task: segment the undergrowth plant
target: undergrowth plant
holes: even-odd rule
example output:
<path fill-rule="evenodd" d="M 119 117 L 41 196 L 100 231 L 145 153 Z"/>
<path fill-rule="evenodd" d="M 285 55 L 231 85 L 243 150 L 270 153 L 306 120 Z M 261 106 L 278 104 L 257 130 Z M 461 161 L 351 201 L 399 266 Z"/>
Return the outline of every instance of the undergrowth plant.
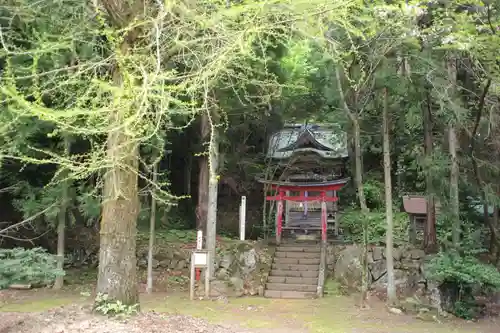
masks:
<path fill-rule="evenodd" d="M 52 284 L 57 276 L 64 275 L 64 271 L 56 269 L 56 260 L 55 256 L 48 253 L 45 249 L 39 248 L 28 249 L 20 248 L 13 249 L 0 249 L 0 289 L 8 288 L 11 284 L 29 284 L 33 286 L 46 286 Z"/>
<path fill-rule="evenodd" d="M 139 313 L 139 304 L 129 305 L 125 304 L 118 300 L 114 301 L 109 299 L 109 296 L 106 294 L 98 293 L 96 297 L 94 305 L 94 311 L 100 314 L 108 316 L 119 317 L 127 317 Z"/>

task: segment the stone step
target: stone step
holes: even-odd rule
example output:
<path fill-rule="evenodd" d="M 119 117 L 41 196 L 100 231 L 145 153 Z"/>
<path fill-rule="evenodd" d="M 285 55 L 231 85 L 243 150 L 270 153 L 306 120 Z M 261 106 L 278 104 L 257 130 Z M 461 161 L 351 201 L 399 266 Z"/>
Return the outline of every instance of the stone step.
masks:
<path fill-rule="evenodd" d="M 281 246 L 277 248 L 276 252 L 301 252 L 316 253 L 320 253 L 321 249 L 319 247 L 313 246 L 300 246 L 293 244 L 293 246 Z"/>
<path fill-rule="evenodd" d="M 320 243 L 316 241 L 305 240 L 299 241 L 301 240 L 293 240 L 295 241 L 283 242 L 281 243 L 278 248 L 298 247 L 309 248 L 320 248 Z"/>
<path fill-rule="evenodd" d="M 279 264 L 294 264 L 313 265 L 319 265 L 320 261 L 320 259 L 305 259 L 287 258 L 283 258 L 275 257 L 274 259 L 274 263 Z"/>
<path fill-rule="evenodd" d="M 284 270 L 274 269 L 270 271 L 270 276 L 275 277 L 293 277 L 314 278 L 318 278 L 319 274 L 319 270 L 315 271 L 300 271 Z"/>
<path fill-rule="evenodd" d="M 293 299 L 313 299 L 317 297 L 316 293 L 314 292 L 306 292 L 288 291 L 266 290 L 264 292 L 264 297 L 268 298 L 272 298 Z"/>
<path fill-rule="evenodd" d="M 284 251 L 282 252 L 280 251 L 275 253 L 275 257 L 280 258 L 288 258 L 307 259 L 314 259 L 319 258 L 320 254 L 321 253 L 299 252 L 292 252 Z"/>
<path fill-rule="evenodd" d="M 282 283 L 293 284 L 308 285 L 312 285 L 317 286 L 318 282 L 318 278 L 311 278 L 297 277 L 275 276 L 269 276 L 268 279 L 268 283 Z"/>
<path fill-rule="evenodd" d="M 311 292 L 316 292 L 317 288 L 317 285 L 309 285 L 297 284 L 277 283 L 266 283 L 266 288 L 267 290 L 288 291 Z"/>
<path fill-rule="evenodd" d="M 300 271 L 319 271 L 319 265 L 309 265 L 289 264 L 283 264 L 273 263 L 272 268 L 273 269 L 281 270 Z"/>
<path fill-rule="evenodd" d="M 293 299 L 313 299 L 317 297 L 316 293 L 314 292 L 306 292 L 288 291 L 268 290 L 264 290 L 264 297 L 268 298 L 272 298 Z"/>

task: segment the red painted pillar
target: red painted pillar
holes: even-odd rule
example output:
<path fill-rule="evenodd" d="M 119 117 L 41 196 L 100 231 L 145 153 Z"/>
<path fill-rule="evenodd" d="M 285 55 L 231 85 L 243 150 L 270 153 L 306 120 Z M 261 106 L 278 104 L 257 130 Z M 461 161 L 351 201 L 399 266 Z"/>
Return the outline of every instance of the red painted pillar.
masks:
<path fill-rule="evenodd" d="M 279 190 L 279 199 L 277 202 L 277 206 L 276 227 L 276 240 L 277 244 L 281 244 L 282 228 L 283 207 L 283 203 L 284 191 Z"/>
<path fill-rule="evenodd" d="M 321 199 L 322 197 L 321 204 L 321 223 L 322 241 L 326 243 L 327 237 L 327 208 L 325 199 L 326 195 L 325 191 L 321 191 Z"/>

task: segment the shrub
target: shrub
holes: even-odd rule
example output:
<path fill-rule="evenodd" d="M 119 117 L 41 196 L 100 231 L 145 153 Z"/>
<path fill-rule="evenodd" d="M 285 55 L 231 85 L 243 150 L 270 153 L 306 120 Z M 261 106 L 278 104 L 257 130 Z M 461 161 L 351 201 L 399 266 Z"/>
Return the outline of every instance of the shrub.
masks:
<path fill-rule="evenodd" d="M 367 219 L 368 242 L 372 244 L 381 244 L 385 243 L 386 235 L 386 218 L 385 211 L 374 211 L 364 214 L 359 210 L 346 210 L 341 217 L 341 225 L 344 230 L 345 237 L 354 242 L 359 243 L 363 243 L 363 225 L 364 219 Z M 408 231 L 409 219 L 407 214 L 395 212 L 393 216 L 393 221 L 394 225 L 393 232 L 395 244 L 401 244 L 408 241 Z"/>
<path fill-rule="evenodd" d="M 42 248 L 25 249 L 23 248 L 15 248 L 13 249 L 0 249 L 0 289 L 6 288 L 13 284 L 30 284 L 36 286 L 43 286 L 51 284 L 57 276 L 64 275 L 63 271 L 57 270 L 56 265 L 56 258 L 52 255 Z"/>
<path fill-rule="evenodd" d="M 425 273 L 427 278 L 438 283 L 441 294 L 441 301 L 443 309 L 465 319 L 470 319 L 479 315 L 480 309 L 474 299 L 473 290 L 479 290 L 487 292 L 500 289 L 500 273 L 494 266 L 482 263 L 476 258 L 471 255 L 460 255 L 455 251 L 441 252 L 427 263 L 425 267 Z"/>

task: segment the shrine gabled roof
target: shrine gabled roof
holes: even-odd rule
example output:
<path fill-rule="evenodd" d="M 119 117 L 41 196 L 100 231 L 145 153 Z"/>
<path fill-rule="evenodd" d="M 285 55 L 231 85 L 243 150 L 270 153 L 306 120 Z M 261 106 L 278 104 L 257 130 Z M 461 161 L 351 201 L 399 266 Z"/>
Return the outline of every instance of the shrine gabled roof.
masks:
<path fill-rule="evenodd" d="M 292 151 L 303 148 L 310 148 L 318 150 L 329 151 L 333 151 L 333 149 L 319 142 L 315 137 L 311 130 L 306 128 L 299 136 L 297 140 L 286 146 L 277 150 L 279 152 L 283 152 Z"/>
<path fill-rule="evenodd" d="M 280 131 L 272 135 L 269 141 L 269 146 L 267 156 L 274 159 L 288 159 L 297 154 L 310 153 L 314 153 L 323 159 L 340 159 L 348 157 L 347 140 L 346 134 L 338 127 L 314 125 L 304 125 L 300 126 L 296 125 L 294 126 L 286 126 Z"/>

